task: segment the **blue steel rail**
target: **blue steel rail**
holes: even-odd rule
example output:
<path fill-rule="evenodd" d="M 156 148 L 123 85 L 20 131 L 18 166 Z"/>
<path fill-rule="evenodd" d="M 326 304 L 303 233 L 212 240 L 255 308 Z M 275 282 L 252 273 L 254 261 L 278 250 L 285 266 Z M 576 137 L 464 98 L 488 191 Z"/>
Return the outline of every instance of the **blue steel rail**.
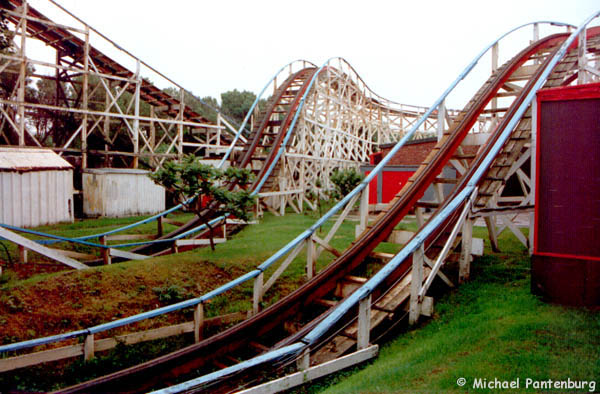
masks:
<path fill-rule="evenodd" d="M 409 131 L 392 149 L 362 182 L 311 226 L 266 260 L 255 269 L 220 287 L 205 294 L 205 295 L 153 310 L 95 326 L 82 330 L 26 341 L 0 346 L 0 353 L 14 351 L 68 339 L 78 336 L 102 332 L 175 311 L 194 306 L 207 301 L 247 281 L 255 278 L 313 234 L 368 185 L 405 143 L 412 137 L 419 127 L 423 124 L 454 89 L 470 72 L 484 55 L 498 42 L 515 31 L 536 23 L 547 23 L 560 26 L 571 26 L 564 23 L 556 22 L 540 21 L 521 25 L 502 35 L 478 54 L 474 59 L 412 127 Z M 282 149 L 288 141 L 297 121 L 300 112 L 307 96 L 319 73 L 335 58 L 331 58 L 326 61 L 314 75 L 302 98 L 293 121 L 282 144 Z M 273 169 L 276 160 L 274 160 L 269 170 Z M 388 265 L 398 261 L 395 257 Z M 222 220 L 224 216 L 212 220 L 216 221 Z M 347 305 L 348 300 L 338 306 Z M 192 228 L 186 235 L 196 230 Z M 306 338 L 313 338 L 309 333 Z M 320 327 L 325 323 L 321 323 L 315 330 Z M 347 309 L 353 306 L 348 304 Z"/>

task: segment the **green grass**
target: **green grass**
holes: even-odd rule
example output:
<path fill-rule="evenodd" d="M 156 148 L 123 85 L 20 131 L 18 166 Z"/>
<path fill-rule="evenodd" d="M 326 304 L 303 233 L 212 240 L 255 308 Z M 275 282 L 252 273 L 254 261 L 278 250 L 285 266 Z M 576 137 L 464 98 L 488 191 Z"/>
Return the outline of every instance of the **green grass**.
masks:
<path fill-rule="evenodd" d="M 587 309 L 566 307 L 544 303 L 530 293 L 529 256 L 512 235 L 504 233 L 500 239 L 502 253 L 492 254 L 487 243 L 485 256 L 476 260 L 472 266 L 472 280 L 445 296 L 436 303 L 434 318 L 407 332 L 381 347 L 379 357 L 365 367 L 356 368 L 299 390 L 314 392 L 323 390 L 327 393 L 370 392 L 485 392 L 494 390 L 473 389 L 474 378 L 511 381 L 520 377 L 520 390 L 525 390 L 525 379 L 542 380 L 595 380 L 600 376 L 600 314 Z M 461 377 L 466 379 L 466 385 L 461 388 L 455 383 Z M 483 237 L 483 229 L 477 229 L 476 235 Z M 530 387 L 530 391 L 540 392 Z"/>

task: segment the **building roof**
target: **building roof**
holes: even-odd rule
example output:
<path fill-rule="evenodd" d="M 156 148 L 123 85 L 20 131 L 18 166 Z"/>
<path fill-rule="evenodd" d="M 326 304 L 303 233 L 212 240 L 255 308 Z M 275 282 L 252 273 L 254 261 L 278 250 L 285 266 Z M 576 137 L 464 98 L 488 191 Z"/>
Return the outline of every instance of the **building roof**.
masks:
<path fill-rule="evenodd" d="M 0 172 L 24 172 L 33 171 L 56 170 L 69 170 L 73 168 L 68 162 L 50 149 L 38 148 L 24 148 L 0 147 Z"/>

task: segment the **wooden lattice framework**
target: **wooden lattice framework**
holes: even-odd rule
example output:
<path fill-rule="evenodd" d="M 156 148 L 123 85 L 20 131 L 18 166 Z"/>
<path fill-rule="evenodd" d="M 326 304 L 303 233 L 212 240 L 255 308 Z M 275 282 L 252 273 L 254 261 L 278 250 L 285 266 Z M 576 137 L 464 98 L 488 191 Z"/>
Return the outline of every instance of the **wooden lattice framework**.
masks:
<path fill-rule="evenodd" d="M 26 0 L 11 0 L 3 3 L 2 8 L 10 35 L 14 36 L 14 49 L 0 54 L 0 73 L 17 75 L 14 87 L 0 98 L 0 143 L 21 146 L 29 145 L 50 147 L 61 154 L 81 157 L 81 168 L 97 166 L 138 168 L 140 159 L 144 159 L 147 167 L 156 168 L 168 159 L 177 159 L 189 152 L 210 156 L 225 151 L 236 129 L 218 113 L 214 123 L 190 108 L 191 96 L 185 89 L 125 50 L 55 3 L 64 18 L 70 20 L 70 25 L 55 23 L 30 6 Z M 68 126 L 47 136 L 43 136 L 39 120 L 40 116 L 48 119 L 46 126 L 50 127 L 61 118 Z M 47 84 L 49 97 L 27 95 L 31 85 Z M 31 49 L 35 40 L 46 46 L 45 54 Z M 109 47 L 111 57 L 97 49 L 99 47 Z"/>

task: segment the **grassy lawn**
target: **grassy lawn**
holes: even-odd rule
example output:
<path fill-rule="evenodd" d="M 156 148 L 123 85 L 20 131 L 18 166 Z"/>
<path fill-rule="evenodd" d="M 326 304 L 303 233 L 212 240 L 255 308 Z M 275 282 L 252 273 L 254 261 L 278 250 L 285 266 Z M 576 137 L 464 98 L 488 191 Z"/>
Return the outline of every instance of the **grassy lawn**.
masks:
<path fill-rule="evenodd" d="M 299 391 L 336 393 L 365 392 L 496 392 L 500 390 L 474 388 L 474 379 L 512 381 L 519 378 L 519 389 L 505 390 L 501 392 L 526 391 L 526 378 L 536 381 L 549 380 L 600 380 L 600 313 L 588 309 L 567 307 L 544 303 L 530 293 L 530 263 L 528 254 L 511 234 L 504 233 L 500 240 L 502 253 L 492 253 L 487 243 L 485 256 L 476 260 L 472 267 L 472 280 L 436 302 L 434 318 L 381 346 L 379 357 L 367 366 L 344 372 L 329 379 L 304 388 Z M 530 386 L 528 392 L 573 392 L 574 390 L 542 390 Z M 456 380 L 466 378 L 465 386 L 459 387 Z M 477 235 L 485 239 L 484 231 L 477 228 Z"/>

